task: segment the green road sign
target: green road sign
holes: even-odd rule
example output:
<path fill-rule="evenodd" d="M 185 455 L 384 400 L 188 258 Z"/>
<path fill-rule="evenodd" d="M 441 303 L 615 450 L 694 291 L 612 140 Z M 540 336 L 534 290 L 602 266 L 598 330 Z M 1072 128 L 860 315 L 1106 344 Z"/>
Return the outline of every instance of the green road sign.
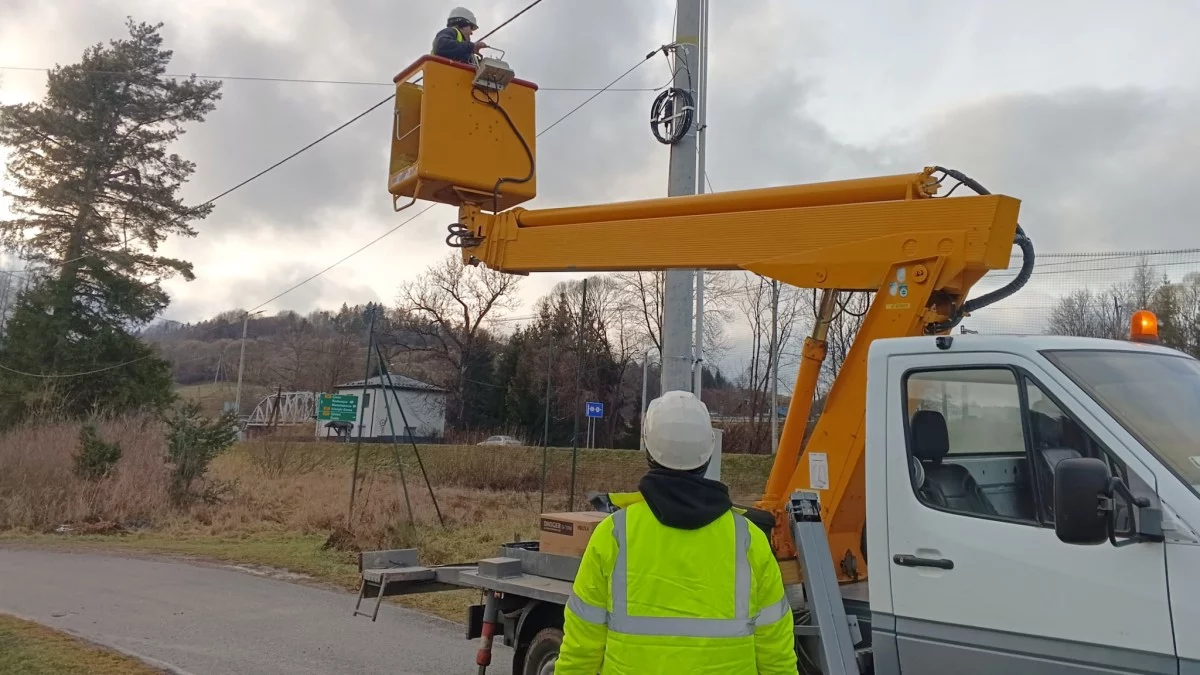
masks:
<path fill-rule="evenodd" d="M 318 419 L 324 421 L 356 422 L 358 415 L 358 395 L 321 394 L 318 403 Z"/>

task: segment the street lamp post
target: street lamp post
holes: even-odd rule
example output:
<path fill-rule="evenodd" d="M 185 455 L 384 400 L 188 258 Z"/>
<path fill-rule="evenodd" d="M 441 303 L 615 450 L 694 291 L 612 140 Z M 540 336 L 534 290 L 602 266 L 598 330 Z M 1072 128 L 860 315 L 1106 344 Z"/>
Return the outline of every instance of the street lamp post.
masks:
<path fill-rule="evenodd" d="M 248 321 L 251 316 L 263 313 L 264 310 L 259 310 L 255 312 L 246 312 L 244 316 L 240 350 L 238 373 L 235 398 L 235 414 L 240 417 L 241 413 L 241 401 L 242 385 L 244 369 L 245 346 L 247 335 Z"/>

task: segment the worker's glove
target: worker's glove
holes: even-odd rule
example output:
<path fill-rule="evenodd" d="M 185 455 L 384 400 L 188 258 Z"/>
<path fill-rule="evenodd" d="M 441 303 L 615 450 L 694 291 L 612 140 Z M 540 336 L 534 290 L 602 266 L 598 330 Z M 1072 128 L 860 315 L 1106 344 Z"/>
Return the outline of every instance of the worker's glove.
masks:
<path fill-rule="evenodd" d="M 613 513 L 617 511 L 617 507 L 613 505 L 607 493 L 597 493 L 589 493 L 588 502 L 593 506 L 596 511 L 607 513 Z"/>

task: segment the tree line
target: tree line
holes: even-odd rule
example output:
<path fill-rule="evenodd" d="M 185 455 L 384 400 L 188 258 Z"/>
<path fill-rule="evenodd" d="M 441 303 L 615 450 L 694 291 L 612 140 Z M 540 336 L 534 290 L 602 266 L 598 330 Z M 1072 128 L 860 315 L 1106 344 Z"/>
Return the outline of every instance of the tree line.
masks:
<path fill-rule="evenodd" d="M 247 333 L 244 386 L 270 390 L 330 391 L 338 385 L 380 372 L 377 365 L 366 371 L 368 315 L 376 316 L 375 338 L 391 371 L 445 388 L 447 425 L 453 437 L 468 441 L 491 433 L 509 433 L 533 444 L 569 445 L 576 432 L 575 420 L 587 400 L 604 402 L 606 414 L 596 427 L 596 443 L 609 447 L 637 448 L 644 378 L 648 399 L 658 395 L 664 273 L 658 272 L 607 274 L 561 283 L 524 309 L 518 299 L 522 278 L 466 265 L 452 252 L 400 287 L 394 305 L 348 305 L 303 315 L 286 310 L 273 316 L 247 316 L 243 310 L 230 310 L 196 323 L 158 322 L 142 334 L 172 362 L 176 380 L 182 384 L 226 383 L 236 378 L 244 319 Z M 706 274 L 705 366 L 702 370 L 704 398 L 715 415 L 738 420 L 726 427 L 730 451 L 765 452 L 770 451 L 771 283 L 748 273 Z M 791 287 L 778 287 L 779 358 L 783 372 L 790 375 L 798 361 L 802 336 L 811 324 L 811 295 Z M 736 360 L 725 358 L 734 343 L 743 346 Z M 255 403 L 243 396 L 243 414 Z M 715 363 L 735 364 L 728 374 Z"/>
<path fill-rule="evenodd" d="M 1049 331 L 1054 334 L 1125 340 L 1129 338 L 1132 314 L 1140 309 L 1150 309 L 1158 319 L 1160 344 L 1200 357 L 1200 273 L 1190 272 L 1173 282 L 1166 273 L 1160 274 L 1147 259 L 1143 258 L 1133 268 L 1129 278 L 1100 291 L 1084 288 L 1068 294 L 1056 301 L 1050 314 Z"/>

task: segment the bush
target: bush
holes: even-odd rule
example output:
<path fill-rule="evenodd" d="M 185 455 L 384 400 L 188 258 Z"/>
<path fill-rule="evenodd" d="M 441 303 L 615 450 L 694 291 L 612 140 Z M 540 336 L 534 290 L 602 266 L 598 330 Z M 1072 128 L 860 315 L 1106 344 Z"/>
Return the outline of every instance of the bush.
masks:
<path fill-rule="evenodd" d="M 237 436 L 235 418 L 230 412 L 215 418 L 201 417 L 199 405 L 189 402 L 179 408 L 167 420 L 167 460 L 171 467 L 170 496 L 179 505 L 199 498 L 208 501 L 214 501 L 219 491 L 212 486 L 198 492 L 197 487 L 204 479 L 211 460 L 234 444 Z"/>
<path fill-rule="evenodd" d="M 85 424 L 81 429 L 79 435 L 79 448 L 74 456 L 74 472 L 76 476 L 84 480 L 95 481 L 107 477 L 113 473 L 122 456 L 122 450 L 118 442 L 106 443 L 101 439 L 95 426 L 91 424 Z"/>
<path fill-rule="evenodd" d="M 268 478 L 280 478 L 286 476 L 301 476 L 325 469 L 332 465 L 336 457 L 327 444 L 294 441 L 290 439 L 277 440 L 270 438 L 242 445 L 243 451 L 252 463 Z"/>

